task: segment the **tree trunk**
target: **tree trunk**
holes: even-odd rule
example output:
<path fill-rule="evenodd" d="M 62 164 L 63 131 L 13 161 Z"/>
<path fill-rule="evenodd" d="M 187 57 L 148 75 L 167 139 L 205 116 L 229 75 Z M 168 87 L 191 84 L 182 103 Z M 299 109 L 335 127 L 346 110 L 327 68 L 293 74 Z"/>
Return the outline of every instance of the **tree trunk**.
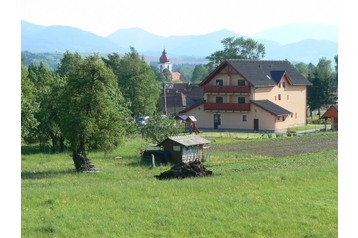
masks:
<path fill-rule="evenodd" d="M 97 171 L 97 170 L 87 157 L 86 154 L 84 146 L 83 145 L 77 150 L 73 149 L 73 155 L 72 157 L 74 162 L 75 168 L 78 172 L 90 172 Z"/>
<path fill-rule="evenodd" d="M 64 142 L 65 140 L 64 136 L 60 136 L 59 145 L 60 143 L 60 151 L 63 152 L 64 152 L 65 148 Z"/>
<path fill-rule="evenodd" d="M 58 138 L 54 133 L 50 133 L 50 136 L 51 138 L 53 151 L 56 152 L 56 150 Z"/>

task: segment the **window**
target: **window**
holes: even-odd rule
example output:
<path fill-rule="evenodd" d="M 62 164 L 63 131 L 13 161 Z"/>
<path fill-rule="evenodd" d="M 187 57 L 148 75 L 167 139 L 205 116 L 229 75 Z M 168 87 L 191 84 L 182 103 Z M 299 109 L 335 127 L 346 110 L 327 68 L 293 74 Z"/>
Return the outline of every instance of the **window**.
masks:
<path fill-rule="evenodd" d="M 281 94 L 278 95 L 278 100 L 281 100 Z"/>
<path fill-rule="evenodd" d="M 245 103 L 245 97 L 238 97 L 238 103 Z"/>
<path fill-rule="evenodd" d="M 281 88 L 281 83 L 279 83 L 279 88 Z"/>
<path fill-rule="evenodd" d="M 245 122 L 247 121 L 247 115 L 242 115 L 242 121 Z"/>
<path fill-rule="evenodd" d="M 285 82 L 283 82 L 283 88 L 285 88 Z"/>
<path fill-rule="evenodd" d="M 245 80 L 238 80 L 238 86 L 245 86 Z"/>
<path fill-rule="evenodd" d="M 277 96 L 275 96 L 275 102 L 277 100 Z"/>
<path fill-rule="evenodd" d="M 223 103 L 223 97 L 216 97 L 216 103 Z"/>
<path fill-rule="evenodd" d="M 287 100 L 289 100 L 289 95 L 287 95 Z"/>
<path fill-rule="evenodd" d="M 173 146 L 173 151 L 181 151 L 181 147 L 176 145 Z"/>
<path fill-rule="evenodd" d="M 221 79 L 216 79 L 216 85 L 219 86 L 223 86 L 223 80 Z"/>

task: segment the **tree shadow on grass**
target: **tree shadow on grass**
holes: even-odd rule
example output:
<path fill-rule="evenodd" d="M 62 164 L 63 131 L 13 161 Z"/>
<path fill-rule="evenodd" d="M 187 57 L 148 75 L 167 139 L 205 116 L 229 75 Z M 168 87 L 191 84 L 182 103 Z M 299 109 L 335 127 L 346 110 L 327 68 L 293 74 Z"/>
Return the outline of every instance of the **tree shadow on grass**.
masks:
<path fill-rule="evenodd" d="M 22 180 L 31 179 L 38 179 L 51 178 L 59 176 L 62 176 L 66 174 L 76 174 L 80 173 L 78 172 L 74 169 L 67 169 L 69 170 L 57 171 L 43 171 L 39 172 L 33 171 L 22 171 L 21 174 L 21 178 Z"/>

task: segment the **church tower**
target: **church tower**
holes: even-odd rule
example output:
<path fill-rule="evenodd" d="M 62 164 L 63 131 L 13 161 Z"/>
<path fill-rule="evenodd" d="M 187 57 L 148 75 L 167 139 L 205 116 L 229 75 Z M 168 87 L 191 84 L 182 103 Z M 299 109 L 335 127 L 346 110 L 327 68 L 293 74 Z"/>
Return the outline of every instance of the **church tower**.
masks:
<path fill-rule="evenodd" d="M 162 71 L 166 68 L 167 69 L 171 72 L 172 72 L 172 62 L 171 64 L 170 59 L 167 54 L 165 50 L 166 49 L 164 49 L 160 58 L 159 57 L 159 62 L 158 66 L 160 70 L 161 71 Z"/>

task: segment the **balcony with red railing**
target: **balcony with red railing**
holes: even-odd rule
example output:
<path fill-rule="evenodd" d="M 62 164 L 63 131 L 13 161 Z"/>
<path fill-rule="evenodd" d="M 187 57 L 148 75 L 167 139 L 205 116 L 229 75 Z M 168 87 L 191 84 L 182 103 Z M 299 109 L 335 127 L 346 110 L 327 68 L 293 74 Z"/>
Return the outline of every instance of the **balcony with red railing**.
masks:
<path fill-rule="evenodd" d="M 209 110 L 226 111 L 250 111 L 250 103 L 217 103 L 205 102 L 204 105 L 204 110 Z"/>
<path fill-rule="evenodd" d="M 205 85 L 204 88 L 204 93 L 248 93 L 249 95 L 250 91 L 250 86 L 225 86 L 209 85 Z"/>

